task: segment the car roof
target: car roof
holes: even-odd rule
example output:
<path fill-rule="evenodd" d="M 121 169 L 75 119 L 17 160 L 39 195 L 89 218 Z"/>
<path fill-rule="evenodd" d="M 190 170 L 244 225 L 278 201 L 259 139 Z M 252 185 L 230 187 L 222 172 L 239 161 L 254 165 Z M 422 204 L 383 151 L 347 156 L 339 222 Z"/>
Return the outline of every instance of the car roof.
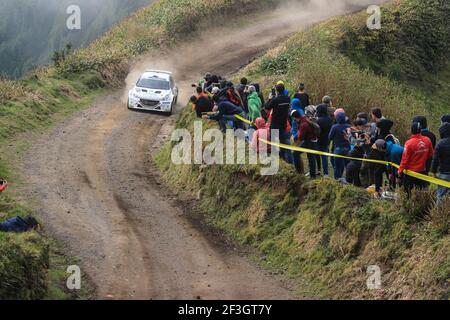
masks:
<path fill-rule="evenodd" d="M 164 80 L 169 81 L 171 74 L 172 73 L 161 71 L 147 71 L 140 77 L 146 79 L 150 79 L 152 78 Z"/>

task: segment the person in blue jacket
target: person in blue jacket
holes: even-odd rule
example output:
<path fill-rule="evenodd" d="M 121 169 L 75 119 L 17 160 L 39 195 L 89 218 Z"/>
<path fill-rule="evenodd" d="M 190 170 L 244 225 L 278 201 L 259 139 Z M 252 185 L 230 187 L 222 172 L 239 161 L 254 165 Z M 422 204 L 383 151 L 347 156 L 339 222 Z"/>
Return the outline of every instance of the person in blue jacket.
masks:
<path fill-rule="evenodd" d="M 398 165 L 400 165 L 404 150 L 404 149 L 401 145 L 395 144 L 391 141 L 387 141 L 386 144 L 386 161 L 394 163 Z"/>
<path fill-rule="evenodd" d="M 28 216 L 24 218 L 22 218 L 18 216 L 5 221 L 0 223 L 0 232 L 14 232 L 18 233 L 25 232 L 35 229 L 39 228 L 39 224 L 33 216 Z"/>
<path fill-rule="evenodd" d="M 403 147 L 390 141 L 386 141 L 381 139 L 376 141 L 375 145 L 378 151 L 382 153 L 385 153 L 384 157 L 386 161 L 395 164 L 400 165 L 404 151 Z M 375 171 L 375 180 L 376 188 L 377 192 L 380 192 L 383 182 L 383 175 L 386 171 L 389 176 L 390 188 L 395 189 L 398 178 L 398 169 L 390 165 L 386 167 L 384 166 L 377 166 L 377 169 Z"/>
<path fill-rule="evenodd" d="M 295 110 L 299 112 L 303 117 L 305 113 L 303 108 L 302 107 L 300 99 L 296 98 L 293 98 L 291 102 L 291 112 Z"/>
<path fill-rule="evenodd" d="M 347 131 L 351 126 L 346 123 L 346 114 L 343 112 L 338 112 L 336 115 L 336 119 L 337 123 L 331 128 L 329 136 L 329 140 L 333 141 L 334 147 L 334 154 L 343 156 L 347 156 L 350 151 L 350 143 L 348 137 Z M 336 180 L 338 180 L 343 177 L 344 171 L 347 164 L 346 159 L 342 158 L 335 158 L 335 169 L 334 176 Z"/>

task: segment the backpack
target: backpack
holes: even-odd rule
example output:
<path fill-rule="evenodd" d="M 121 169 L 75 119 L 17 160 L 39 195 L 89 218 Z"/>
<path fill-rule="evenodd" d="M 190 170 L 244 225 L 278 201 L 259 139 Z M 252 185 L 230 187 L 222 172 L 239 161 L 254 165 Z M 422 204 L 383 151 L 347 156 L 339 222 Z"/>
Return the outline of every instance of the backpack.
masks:
<path fill-rule="evenodd" d="M 319 125 L 316 121 L 315 119 L 311 119 L 307 117 L 306 118 L 307 122 L 310 124 L 314 131 L 315 136 L 318 138 L 320 137 L 321 133 L 321 129 Z"/>
<path fill-rule="evenodd" d="M 233 88 L 228 88 L 226 92 L 228 98 L 234 105 L 238 106 L 242 106 L 241 98 L 237 95 L 235 89 Z"/>
<path fill-rule="evenodd" d="M 397 145 L 401 145 L 401 143 L 399 139 L 392 134 L 388 134 L 390 135 L 386 136 L 384 140 L 386 141 L 390 141 L 389 140 L 393 142 L 393 143 Z"/>

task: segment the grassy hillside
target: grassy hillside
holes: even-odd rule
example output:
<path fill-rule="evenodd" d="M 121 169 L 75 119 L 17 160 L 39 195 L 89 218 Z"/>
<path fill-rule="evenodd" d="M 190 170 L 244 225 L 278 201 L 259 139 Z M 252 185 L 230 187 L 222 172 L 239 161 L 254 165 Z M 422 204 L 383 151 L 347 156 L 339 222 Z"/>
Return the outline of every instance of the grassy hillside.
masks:
<path fill-rule="evenodd" d="M 256 247 L 263 254 L 265 266 L 287 273 L 298 286 L 298 291 L 308 297 L 339 298 L 426 299 L 449 299 L 450 259 L 449 213 L 450 202 L 438 208 L 433 203 L 433 194 L 429 192 L 415 193 L 410 201 L 403 194 L 397 203 L 374 200 L 366 191 L 350 186 L 343 186 L 330 179 L 321 179 L 311 182 L 284 164 L 275 177 L 260 177 L 258 167 L 247 165 L 202 167 L 195 165 L 175 166 L 170 162 L 171 144 L 165 146 L 155 160 L 167 181 L 175 188 L 186 191 L 190 195 L 202 195 L 196 205 L 204 214 L 207 221 L 223 230 L 231 238 Z M 363 110 L 368 111 L 375 105 L 382 107 L 387 116 L 396 121 L 395 132 L 404 140 L 408 135 L 411 118 L 419 114 L 427 115 L 433 120 L 432 127 L 437 128 L 439 111 L 426 107 L 428 98 L 406 79 L 379 71 L 388 69 L 388 59 L 377 62 L 378 70 L 365 64 L 353 54 L 359 51 L 362 57 L 367 48 L 358 41 L 347 42 L 349 31 L 353 32 L 355 40 L 362 36 L 367 15 L 362 13 L 333 19 L 295 35 L 282 46 L 273 50 L 244 69 L 236 78 L 245 75 L 253 81 L 257 81 L 268 91 L 278 79 L 286 80 L 291 90 L 300 82 L 305 82 L 315 103 L 325 94 L 333 95 L 339 106 L 344 106 L 351 116 Z M 409 11 L 398 32 L 405 34 L 410 25 L 407 19 L 422 18 L 425 26 L 431 21 L 444 21 L 426 13 L 420 1 L 404 0 L 388 6 L 383 12 Z M 368 290 L 366 284 L 368 278 L 367 267 L 378 264 L 382 273 L 382 290 Z M 177 127 L 193 129 L 194 116 L 186 109 L 179 117 Z M 409 54 L 414 57 L 424 50 L 423 43 L 405 40 L 410 43 Z M 433 65 L 446 67 L 440 55 L 436 55 Z M 384 42 L 373 43 L 375 50 L 381 50 Z M 385 43 L 387 48 L 396 46 L 394 41 Z M 430 67 L 424 67 L 421 72 L 425 76 Z M 447 83 L 444 78 L 440 78 L 441 83 Z M 347 50 L 341 50 L 344 42 Z"/>
<path fill-rule="evenodd" d="M 283 46 L 275 49 L 243 72 L 253 79 L 271 87 L 274 80 L 280 78 L 286 80 L 293 91 L 299 82 L 306 83 L 315 103 L 319 102 L 322 96 L 326 94 L 333 96 L 338 106 L 344 107 L 352 117 L 361 111 L 369 111 L 374 106 L 380 106 L 390 118 L 396 122 L 394 130 L 403 141 L 409 136 L 410 122 L 413 116 L 421 114 L 429 117 L 431 128 L 437 131 L 440 114 L 448 111 L 448 97 L 450 85 L 448 58 L 448 43 L 450 28 L 446 22 L 449 3 L 443 0 L 424 2 L 416 0 L 401 0 L 382 7 L 382 30 L 367 30 L 366 23 L 368 16 L 365 12 L 337 18 L 311 28 L 294 36 Z"/>
<path fill-rule="evenodd" d="M 112 89 L 122 86 L 130 65 L 134 58 L 145 52 L 166 49 L 180 41 L 195 35 L 196 31 L 203 26 L 211 22 L 209 17 L 226 16 L 231 15 L 235 17 L 273 5 L 279 0 L 211 0 L 207 2 L 200 0 L 163 0 L 139 11 L 111 30 L 103 37 L 94 42 L 91 46 L 77 51 L 56 65 L 33 72 L 19 81 L 0 81 L 0 170 L 0 176 L 5 177 L 13 183 L 15 177 L 10 171 L 11 162 L 15 160 L 15 154 L 23 151 L 12 148 L 23 135 L 42 131 L 56 122 L 56 115 L 63 116 L 87 106 L 95 97 Z M 25 235 L 0 235 L 0 274 L 3 279 L 0 283 L 0 298 L 43 298 L 46 294 L 51 297 L 65 298 L 74 296 L 64 291 L 64 265 L 60 254 L 56 254 L 53 246 L 43 237 L 37 234 Z M 1 220 L 16 215 L 25 215 L 31 212 L 27 209 L 19 206 L 10 192 L 0 195 L 0 213 L 4 213 Z M 5 149 L 14 154 L 5 154 Z M 15 279 L 11 283 L 4 279 Z M 48 272 L 49 264 L 52 269 Z"/>

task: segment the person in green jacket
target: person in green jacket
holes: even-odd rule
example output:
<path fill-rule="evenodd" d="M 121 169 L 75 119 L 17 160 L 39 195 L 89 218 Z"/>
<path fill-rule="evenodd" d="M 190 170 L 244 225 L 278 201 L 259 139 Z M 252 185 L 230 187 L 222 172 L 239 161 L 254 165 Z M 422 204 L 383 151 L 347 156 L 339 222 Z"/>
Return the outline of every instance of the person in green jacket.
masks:
<path fill-rule="evenodd" d="M 248 115 L 250 121 L 255 122 L 256 119 L 261 117 L 261 112 L 262 102 L 257 93 L 256 90 L 255 86 L 249 86 L 247 90 L 248 90 L 248 98 L 247 96 L 249 114 Z"/>

